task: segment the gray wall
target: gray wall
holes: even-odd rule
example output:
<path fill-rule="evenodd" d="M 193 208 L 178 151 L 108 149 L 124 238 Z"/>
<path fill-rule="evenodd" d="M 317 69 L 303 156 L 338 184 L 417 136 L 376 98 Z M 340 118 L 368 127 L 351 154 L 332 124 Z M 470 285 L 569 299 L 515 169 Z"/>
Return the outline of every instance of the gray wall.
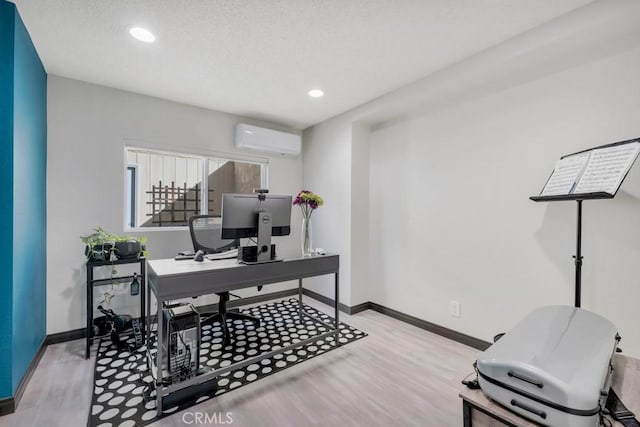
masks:
<path fill-rule="evenodd" d="M 542 305 L 573 304 L 576 202 L 534 203 L 527 198 L 539 193 L 560 156 L 598 145 L 640 136 L 640 85 L 636 71 L 640 65 L 640 49 L 635 51 L 573 69 L 432 114 L 427 114 L 377 129 L 370 136 L 371 233 L 369 298 L 374 302 L 489 341 L 494 334 L 508 329 L 526 313 Z M 640 251 L 640 162 L 637 162 L 614 200 L 584 201 L 583 254 L 584 258 L 582 306 L 612 320 L 623 337 L 622 347 L 630 354 L 640 357 L 640 312 L 635 306 L 640 297 L 640 283 L 637 269 Z M 448 313 L 451 300 L 462 302 L 462 318 L 454 318 Z"/>
<path fill-rule="evenodd" d="M 497 332 L 508 330 L 517 320 L 539 305 L 573 304 L 573 255 L 575 248 L 575 203 L 536 204 L 527 198 L 538 193 L 561 155 L 611 142 L 640 136 L 640 84 L 637 78 L 640 57 L 637 42 L 640 38 L 639 1 L 593 2 L 591 4 L 343 114 L 304 131 L 304 186 L 320 193 L 328 201 L 314 219 L 314 233 L 321 236 L 318 245 L 344 255 L 341 261 L 341 301 L 351 306 L 368 300 L 488 341 Z M 640 313 L 634 306 L 640 295 L 640 284 L 636 266 L 640 253 L 640 189 L 640 165 L 636 164 L 615 200 L 585 202 L 584 237 L 583 307 L 610 318 L 622 332 L 625 352 L 640 357 Z M 317 278 L 312 285 L 315 290 L 331 297 L 331 283 Z M 449 314 L 450 301 L 462 302 L 462 317 L 456 318 Z"/>
<path fill-rule="evenodd" d="M 48 91 L 48 138 L 49 142 L 47 184 L 48 204 L 47 287 L 47 334 L 83 327 L 85 320 L 85 275 L 83 245 L 79 238 L 99 225 L 114 233 L 124 234 L 124 141 L 151 148 L 190 152 L 197 154 L 241 154 L 233 146 L 235 124 L 239 122 L 264 125 L 244 118 L 50 75 Z M 295 194 L 300 190 L 302 181 L 302 158 L 265 157 L 269 163 L 269 187 L 273 193 Z M 187 228 L 181 230 L 144 231 L 151 259 L 173 257 L 177 251 L 192 248 Z M 282 256 L 299 253 L 300 215 L 294 210 L 291 236 L 275 238 Z M 116 312 L 137 313 L 136 299 L 128 297 L 129 287 L 116 288 L 117 295 L 111 303 Z M 287 283 L 266 286 L 262 292 L 270 292 L 292 286 Z M 236 293 L 245 296 L 254 294 L 255 290 L 249 289 Z M 199 303 L 214 302 L 215 298 L 202 298 Z M 120 267 L 118 273 L 125 274 L 128 268 Z M 97 291 L 96 303 L 102 297 Z M 104 268 L 102 274 L 109 275 Z"/>

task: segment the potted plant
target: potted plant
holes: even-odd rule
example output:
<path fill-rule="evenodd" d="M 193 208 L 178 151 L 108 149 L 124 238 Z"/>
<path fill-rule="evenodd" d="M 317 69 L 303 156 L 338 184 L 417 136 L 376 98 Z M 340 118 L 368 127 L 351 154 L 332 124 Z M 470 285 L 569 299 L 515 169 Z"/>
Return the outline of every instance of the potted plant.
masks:
<path fill-rule="evenodd" d="M 120 259 L 138 258 L 141 255 L 146 257 L 146 250 L 145 245 L 146 241 L 146 237 L 116 236 L 115 241 L 114 254 Z"/>
<path fill-rule="evenodd" d="M 99 225 L 91 234 L 81 237 L 82 242 L 85 243 L 85 254 L 88 260 L 99 261 L 106 261 L 110 260 L 114 242 L 114 235 L 106 231 Z"/>
<path fill-rule="evenodd" d="M 115 255 L 119 259 L 137 258 L 141 255 L 146 257 L 147 253 L 145 246 L 146 237 L 118 236 L 108 232 L 99 225 L 92 234 L 86 236 L 82 236 L 81 239 L 85 244 L 85 254 L 89 261 L 107 261 L 111 260 L 111 254 Z"/>

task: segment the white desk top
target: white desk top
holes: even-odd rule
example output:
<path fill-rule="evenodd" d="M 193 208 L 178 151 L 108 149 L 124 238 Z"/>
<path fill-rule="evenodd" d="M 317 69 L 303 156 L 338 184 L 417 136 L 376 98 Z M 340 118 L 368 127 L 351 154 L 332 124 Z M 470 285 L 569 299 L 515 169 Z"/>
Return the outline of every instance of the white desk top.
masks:
<path fill-rule="evenodd" d="M 325 274 L 338 273 L 339 267 L 339 256 L 333 254 L 305 257 L 291 258 L 276 262 L 247 265 L 238 263 L 236 259 L 210 260 L 206 259 L 203 261 L 164 259 L 148 261 L 148 281 L 150 290 L 155 296 L 165 300 L 215 293 L 250 287 L 258 285 L 263 285 Z"/>
<path fill-rule="evenodd" d="M 247 265 L 242 264 L 238 264 L 237 259 L 209 260 L 205 258 L 202 262 L 191 260 L 175 260 L 171 258 L 169 259 L 161 259 L 148 261 L 148 266 L 154 271 L 157 276 L 167 276 L 179 274 L 188 274 L 200 271 L 204 271 L 233 268 L 240 268 Z"/>

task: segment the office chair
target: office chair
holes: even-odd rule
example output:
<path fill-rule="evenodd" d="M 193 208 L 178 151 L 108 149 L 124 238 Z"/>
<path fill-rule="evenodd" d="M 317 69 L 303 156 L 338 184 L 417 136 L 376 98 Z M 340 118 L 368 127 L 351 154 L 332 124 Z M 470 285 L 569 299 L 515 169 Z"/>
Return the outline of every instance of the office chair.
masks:
<path fill-rule="evenodd" d="M 220 216 L 208 215 L 197 215 L 189 218 L 189 228 L 191 237 L 195 252 L 202 251 L 206 254 L 218 253 L 239 247 L 239 240 L 221 240 L 221 224 L 215 220 Z M 226 346 L 230 344 L 231 338 L 227 320 L 237 320 L 248 321 L 254 324 L 256 328 L 260 327 L 260 319 L 252 316 L 233 311 L 228 311 L 226 306 L 230 296 L 230 292 L 227 291 L 215 294 L 219 296 L 218 313 L 201 313 L 206 318 L 201 324 L 211 324 L 216 321 L 220 322 L 223 332 L 223 345 Z"/>

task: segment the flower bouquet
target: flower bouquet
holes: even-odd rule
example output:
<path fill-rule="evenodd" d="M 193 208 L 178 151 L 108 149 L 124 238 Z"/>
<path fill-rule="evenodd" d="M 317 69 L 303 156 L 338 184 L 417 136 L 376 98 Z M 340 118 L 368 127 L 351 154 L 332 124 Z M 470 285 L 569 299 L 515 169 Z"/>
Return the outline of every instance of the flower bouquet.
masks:
<path fill-rule="evenodd" d="M 307 190 L 303 190 L 298 193 L 292 204 L 300 206 L 303 217 L 302 228 L 302 251 L 304 256 L 308 256 L 313 253 L 311 239 L 311 231 L 310 222 L 311 216 L 314 210 L 323 205 L 324 201 L 319 195 Z"/>

